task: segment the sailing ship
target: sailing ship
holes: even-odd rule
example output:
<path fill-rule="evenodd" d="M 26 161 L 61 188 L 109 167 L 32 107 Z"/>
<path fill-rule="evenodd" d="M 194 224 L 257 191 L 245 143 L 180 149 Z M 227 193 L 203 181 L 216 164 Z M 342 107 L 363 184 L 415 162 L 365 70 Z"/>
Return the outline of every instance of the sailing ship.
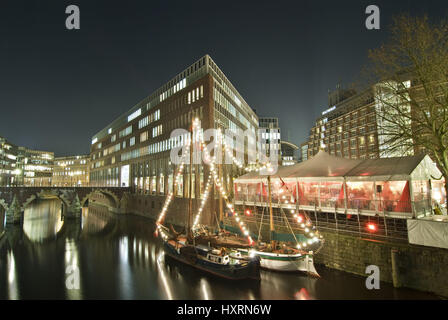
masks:
<path fill-rule="evenodd" d="M 170 230 L 161 223 L 173 195 L 174 194 L 170 193 L 164 206 L 157 222 L 157 230 L 162 239 L 164 248 L 166 255 L 180 262 L 213 275 L 227 279 L 234 280 L 240 280 L 249 279 L 260 280 L 260 260 L 258 257 L 244 256 L 238 250 L 224 247 L 214 247 L 210 242 L 206 244 L 200 243 L 196 243 L 196 238 L 190 225 L 192 213 L 192 148 L 194 141 L 194 129 L 197 124 L 196 119 L 192 127 L 189 150 L 190 154 L 189 189 L 189 203 L 188 214 L 186 220 L 185 234 L 179 234 L 174 230 Z M 178 175 L 182 173 L 183 165 L 182 163 Z M 201 206 L 199 212 L 201 212 L 203 207 Z M 203 200 L 202 204 L 206 203 Z"/>
<path fill-rule="evenodd" d="M 218 235 L 205 237 L 208 242 L 214 240 L 213 243 L 220 246 L 239 247 L 238 250 L 243 256 L 256 257 L 260 258 L 261 267 L 269 270 L 278 271 L 297 271 L 304 272 L 311 276 L 320 277 L 314 266 L 314 251 L 305 251 L 302 246 L 307 246 L 307 243 L 300 244 L 291 227 L 290 229 L 296 243 L 295 247 L 288 242 L 274 240 L 276 235 L 273 215 L 271 191 L 271 176 L 269 173 L 267 177 L 268 183 L 269 211 L 270 215 L 270 232 L 271 240 L 269 244 L 261 242 L 259 238 L 253 245 L 245 246 L 245 239 L 236 233 L 220 232 Z M 222 206 L 220 197 L 220 218 L 219 222 L 221 229 L 226 229 L 223 220 Z M 270 164 L 266 163 L 262 168 L 270 169 Z M 317 237 L 309 242 L 320 241 Z M 240 218 L 236 218 L 237 223 L 241 223 Z M 262 224 L 260 222 L 260 232 Z M 229 229 L 232 230 L 231 226 Z"/>
<path fill-rule="evenodd" d="M 320 277 L 314 266 L 313 251 L 308 251 L 302 250 L 302 247 L 296 239 L 297 244 L 295 248 L 288 243 L 274 240 L 275 234 L 275 228 L 273 216 L 271 189 L 271 176 L 268 174 L 268 193 L 270 220 L 270 230 L 271 240 L 269 244 L 257 242 L 254 249 L 249 250 L 245 249 L 238 250 L 245 255 L 259 256 L 261 260 L 261 267 L 266 269 L 278 271 L 298 271 L 305 272 L 310 275 Z M 262 224 L 260 222 L 260 229 Z M 295 237 L 294 232 L 293 235 Z"/>

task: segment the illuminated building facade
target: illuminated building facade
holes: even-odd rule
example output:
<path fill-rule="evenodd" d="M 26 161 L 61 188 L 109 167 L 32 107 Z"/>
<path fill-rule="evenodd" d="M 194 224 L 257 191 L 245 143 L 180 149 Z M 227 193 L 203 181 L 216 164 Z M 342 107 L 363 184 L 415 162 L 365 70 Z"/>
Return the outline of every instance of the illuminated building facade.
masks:
<path fill-rule="evenodd" d="M 185 144 L 186 137 L 180 137 L 176 140 L 170 136 L 173 130 L 181 128 L 188 130 L 194 118 L 199 118 L 203 129 L 213 128 L 250 130 L 255 136 L 258 129 L 258 117 L 211 58 L 208 54 L 198 60 L 95 135 L 92 139 L 90 159 L 90 186 L 132 186 L 138 194 L 149 195 L 149 198 L 142 199 L 142 203 L 148 203 L 149 209 L 158 209 L 156 196 L 165 196 L 169 190 L 173 190 L 173 174 L 175 167 L 170 160 L 170 151 L 175 143 Z M 192 185 L 192 198 L 199 198 L 204 189 L 204 180 L 208 177 L 204 166 L 193 166 Z M 223 165 L 222 172 L 227 191 L 232 189 L 233 178 L 240 173 L 235 165 Z M 175 192 L 176 198 L 187 198 L 189 189 L 188 168 L 187 167 Z M 142 205 L 140 212 L 147 209 Z"/>
<path fill-rule="evenodd" d="M 23 164 L 24 185 L 29 187 L 50 186 L 52 185 L 52 176 L 54 157 L 54 153 L 52 152 L 36 150 L 28 149 L 24 149 Z"/>
<path fill-rule="evenodd" d="M 0 186 L 51 186 L 54 153 L 45 151 L 34 150 L 12 144 L 6 139 L 0 136 Z"/>
<path fill-rule="evenodd" d="M 322 149 L 333 155 L 350 159 L 358 159 L 379 158 L 379 152 L 376 111 L 373 90 L 368 90 L 358 94 L 336 94 L 330 93 L 330 97 L 339 97 L 339 101 L 329 98 L 329 102 L 337 102 L 337 104 L 332 106 L 321 114 L 322 115 L 311 129 L 308 144 L 308 158 L 317 154 L 321 148 Z M 339 87 L 336 91 L 342 91 Z"/>
<path fill-rule="evenodd" d="M 356 93 L 352 90 L 344 90 L 339 87 L 335 90 L 344 92 L 338 94 L 330 93 L 329 102 L 338 102 L 321 113 L 323 115 L 317 119 L 315 125 L 311 128 L 308 143 L 307 158 L 311 157 L 317 154 L 321 149 L 333 155 L 350 159 L 370 159 L 409 156 L 420 153 L 422 151 L 417 149 L 408 151 L 396 149 L 391 151 L 389 147 L 385 142 L 385 133 L 381 131 L 383 119 L 377 115 L 382 111 L 382 103 L 375 98 L 375 92 L 379 85 L 375 85 L 360 93 Z"/>
<path fill-rule="evenodd" d="M 278 118 L 272 117 L 259 117 L 259 139 L 261 148 L 264 153 L 268 154 L 271 150 L 276 152 L 278 155 L 279 164 L 282 165 L 281 152 L 281 131 L 279 126 L 279 122 Z"/>
<path fill-rule="evenodd" d="M 298 161 L 298 157 L 297 153 L 299 148 L 298 146 L 290 142 L 281 140 L 283 141 L 280 141 L 281 157 L 281 165 L 284 166 L 288 166 L 296 164 Z"/>
<path fill-rule="evenodd" d="M 302 162 L 308 160 L 308 142 L 305 142 L 300 145 L 299 156 L 299 162 Z"/>
<path fill-rule="evenodd" d="M 11 143 L 4 138 L 0 136 L 0 186 L 14 186 L 22 183 L 21 178 L 21 173 L 20 169 L 18 165 L 19 151 L 19 147 Z"/>
<path fill-rule="evenodd" d="M 54 164 L 52 176 L 52 185 L 60 187 L 80 187 L 89 186 L 89 165 L 90 155 L 78 155 L 76 156 L 56 157 L 54 160 Z"/>

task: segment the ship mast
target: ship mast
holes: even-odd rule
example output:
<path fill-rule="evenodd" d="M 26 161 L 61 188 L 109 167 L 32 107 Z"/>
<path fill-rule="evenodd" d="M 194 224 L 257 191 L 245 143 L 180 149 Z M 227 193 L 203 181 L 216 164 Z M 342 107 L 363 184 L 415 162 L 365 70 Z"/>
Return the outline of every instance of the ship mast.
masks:
<path fill-rule="evenodd" d="M 219 190 L 219 222 L 218 222 L 220 230 L 223 223 L 223 205 L 222 190 Z M 221 181 L 221 188 L 224 188 L 224 184 L 222 180 L 221 180 L 222 176 L 222 164 L 219 164 L 218 167 L 218 177 L 219 181 Z"/>
<path fill-rule="evenodd" d="M 275 248 L 275 244 L 274 235 L 275 231 L 273 217 L 272 201 L 271 192 L 271 177 L 269 174 L 267 178 L 268 182 L 268 194 L 269 204 L 270 222 L 270 232 L 271 244 L 273 251 Z"/>
<path fill-rule="evenodd" d="M 193 138 L 194 126 L 192 123 L 191 127 L 190 140 L 190 152 L 189 173 L 189 201 L 188 216 L 186 228 L 187 232 L 187 239 L 188 241 L 191 237 L 190 223 L 192 212 L 192 173 L 193 153 Z"/>

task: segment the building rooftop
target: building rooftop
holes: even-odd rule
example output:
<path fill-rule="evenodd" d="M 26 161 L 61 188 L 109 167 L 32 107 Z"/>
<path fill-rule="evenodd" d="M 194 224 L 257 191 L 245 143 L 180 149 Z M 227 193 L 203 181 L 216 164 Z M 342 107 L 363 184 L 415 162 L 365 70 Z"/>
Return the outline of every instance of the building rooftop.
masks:
<path fill-rule="evenodd" d="M 177 93 L 194 82 L 207 74 L 211 74 L 221 85 L 224 85 L 230 88 L 239 107 L 243 113 L 250 113 L 251 118 L 258 120 L 258 118 L 253 110 L 235 88 L 225 75 L 208 54 L 206 54 L 174 77 L 138 103 L 92 137 L 92 145 L 94 141 L 99 140 L 127 123 L 134 113 L 140 108 L 142 108 L 141 113 L 153 108 L 173 94 Z"/>

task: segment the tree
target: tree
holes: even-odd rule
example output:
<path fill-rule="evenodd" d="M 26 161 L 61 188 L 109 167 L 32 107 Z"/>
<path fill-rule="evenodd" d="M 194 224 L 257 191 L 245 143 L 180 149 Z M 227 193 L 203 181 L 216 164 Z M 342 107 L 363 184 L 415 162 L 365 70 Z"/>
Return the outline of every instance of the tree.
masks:
<path fill-rule="evenodd" d="M 445 178 L 445 189 L 448 195 L 448 44 L 448 23 L 445 19 L 432 24 L 427 17 L 413 17 L 409 15 L 400 15 L 394 19 L 391 30 L 391 36 L 388 42 L 380 47 L 369 51 L 369 58 L 371 62 L 371 73 L 374 77 L 374 84 L 373 89 L 376 102 L 379 140 L 385 148 L 379 151 L 386 155 L 396 153 L 403 155 L 411 152 L 415 154 L 425 152 L 430 156 L 442 173 L 442 177 L 433 177 L 437 179 Z"/>

